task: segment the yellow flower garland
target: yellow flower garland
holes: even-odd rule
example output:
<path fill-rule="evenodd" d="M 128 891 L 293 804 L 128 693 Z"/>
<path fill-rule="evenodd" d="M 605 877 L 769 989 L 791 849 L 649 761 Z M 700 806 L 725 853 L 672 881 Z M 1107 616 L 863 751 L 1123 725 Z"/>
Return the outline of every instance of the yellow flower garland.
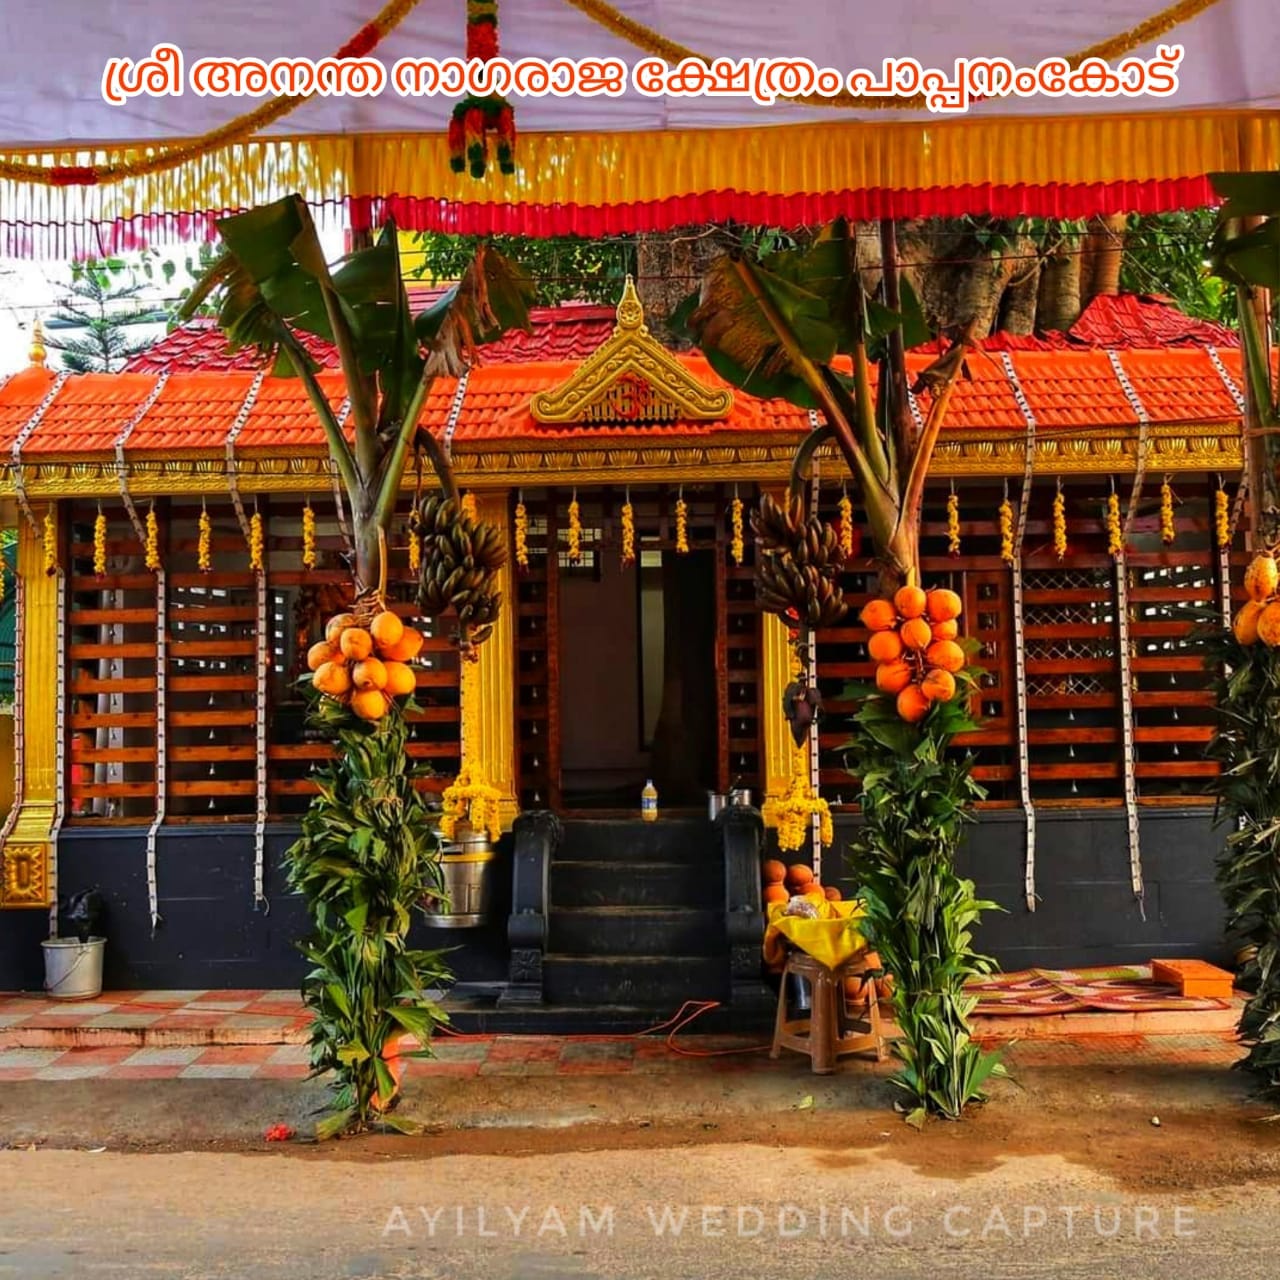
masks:
<path fill-rule="evenodd" d="M 1007 496 L 1002 502 L 998 510 L 998 521 L 1000 536 L 1000 557 L 1006 563 L 1011 565 L 1014 561 L 1013 528 L 1013 508 Z"/>
<path fill-rule="evenodd" d="M 803 847 L 813 815 L 817 814 L 820 818 L 819 838 L 822 844 L 829 845 L 834 842 L 833 824 L 828 802 L 814 794 L 809 775 L 809 759 L 807 745 L 794 749 L 792 757 L 792 770 L 786 791 L 781 797 L 766 800 L 761 813 L 766 823 L 776 826 L 779 850 L 785 853 L 798 851 Z"/>
<path fill-rule="evenodd" d="M 843 493 L 838 505 L 839 525 L 839 544 L 843 559 L 849 560 L 853 554 L 853 529 L 852 506 L 851 500 Z"/>
<path fill-rule="evenodd" d="M 576 564 L 581 561 L 581 545 L 582 529 L 580 515 L 580 508 L 575 494 L 568 507 L 568 557 L 571 563 Z"/>
<path fill-rule="evenodd" d="M 1065 511 L 1065 496 L 1060 484 L 1053 502 L 1052 519 L 1053 547 L 1056 558 L 1060 561 L 1064 559 L 1068 550 Z"/>
<path fill-rule="evenodd" d="M 206 573 L 212 570 L 211 550 L 211 522 L 203 502 L 198 524 L 198 537 L 197 558 L 199 571 Z"/>
<path fill-rule="evenodd" d="M 517 502 L 514 514 L 514 537 L 515 557 L 517 565 L 521 570 L 527 570 L 529 566 L 528 539 L 528 528 L 529 522 L 527 509 L 522 500 Z"/>
<path fill-rule="evenodd" d="M 43 524 L 43 545 L 44 567 L 46 575 L 54 575 L 58 569 L 57 544 L 57 527 L 52 508 L 45 512 Z"/>
<path fill-rule="evenodd" d="M 421 540 L 416 530 L 410 528 L 408 532 L 408 563 L 410 572 L 416 575 L 421 569 Z"/>
<path fill-rule="evenodd" d="M 107 567 L 107 549 L 106 545 L 107 523 L 105 515 L 99 505 L 95 520 L 93 538 L 93 554 L 94 574 L 100 577 L 105 575 Z"/>
<path fill-rule="evenodd" d="M 1173 499 L 1173 493 L 1167 477 L 1162 484 L 1160 494 L 1160 525 L 1162 542 L 1167 546 L 1174 543 L 1176 535 L 1174 520 Z"/>
<path fill-rule="evenodd" d="M 689 553 L 688 530 L 688 507 L 682 496 L 677 499 L 675 507 L 676 526 L 675 537 L 675 549 L 678 554 L 685 554 Z"/>
<path fill-rule="evenodd" d="M 264 565 L 264 535 L 262 518 L 259 512 L 255 511 L 250 520 L 249 543 L 250 567 L 253 572 L 262 572 Z"/>
<path fill-rule="evenodd" d="M 473 492 L 469 491 L 462 496 L 460 506 L 462 515 L 474 523 L 478 520 L 477 503 L 476 498 Z"/>
<path fill-rule="evenodd" d="M 1223 488 L 1219 486 L 1215 493 L 1214 515 L 1216 543 L 1219 548 L 1225 548 L 1229 546 L 1231 541 L 1231 535 L 1228 496 Z"/>
<path fill-rule="evenodd" d="M 731 502 L 731 540 L 730 549 L 733 562 L 736 566 L 741 566 L 745 558 L 745 551 L 743 503 L 736 495 Z"/>
<path fill-rule="evenodd" d="M 633 507 L 628 498 L 621 510 L 621 562 L 623 567 L 628 567 L 634 564 L 636 559 L 635 542 L 636 534 L 634 512 Z"/>
<path fill-rule="evenodd" d="M 1112 492 L 1108 499 L 1105 518 L 1105 526 L 1108 540 L 1107 547 L 1108 553 L 1113 557 L 1119 557 L 1123 548 L 1118 494 Z"/>
<path fill-rule="evenodd" d="M 315 514 L 308 501 L 304 506 L 302 514 L 302 562 L 304 569 L 309 571 L 315 568 L 317 563 L 316 526 Z"/>
<path fill-rule="evenodd" d="M 159 539 L 158 520 L 155 513 L 154 506 L 148 509 L 145 530 L 145 568 L 152 572 L 157 572 L 161 567 L 161 562 L 159 550 Z"/>
<path fill-rule="evenodd" d="M 947 521 L 948 554 L 953 557 L 958 557 L 961 552 L 961 543 L 958 495 L 952 490 L 948 497 L 946 509 Z"/>

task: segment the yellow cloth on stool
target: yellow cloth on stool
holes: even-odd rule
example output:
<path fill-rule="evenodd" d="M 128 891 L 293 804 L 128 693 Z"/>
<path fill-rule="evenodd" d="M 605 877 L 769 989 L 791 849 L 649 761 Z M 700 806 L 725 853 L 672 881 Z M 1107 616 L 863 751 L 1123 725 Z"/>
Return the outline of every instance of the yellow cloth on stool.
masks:
<path fill-rule="evenodd" d="M 855 926 L 855 922 L 865 917 L 865 909 L 857 901 L 828 901 L 820 891 L 801 895 L 819 909 L 817 918 L 784 915 L 787 903 L 774 903 L 769 906 L 763 948 L 765 962 L 771 969 L 781 970 L 785 961 L 786 944 L 790 943 L 829 968 L 835 968 L 866 948 L 868 944 L 864 936 Z"/>

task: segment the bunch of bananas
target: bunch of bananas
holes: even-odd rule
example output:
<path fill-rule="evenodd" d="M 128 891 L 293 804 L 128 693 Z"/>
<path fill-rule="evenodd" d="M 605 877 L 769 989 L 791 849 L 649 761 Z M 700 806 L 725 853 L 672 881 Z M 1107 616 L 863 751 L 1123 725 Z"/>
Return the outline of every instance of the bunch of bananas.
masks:
<path fill-rule="evenodd" d="M 417 600 L 425 616 L 436 616 L 455 609 L 459 625 L 454 639 L 466 651 L 487 639 L 501 607 L 501 594 L 494 589 L 495 576 L 507 560 L 500 530 L 467 514 L 458 503 L 433 493 L 423 500 L 411 518 L 411 529 L 421 541 L 420 573 Z"/>
<path fill-rule="evenodd" d="M 752 513 L 752 527 L 761 547 L 755 573 L 756 599 L 761 608 L 812 628 L 832 627 L 842 620 L 848 609 L 838 578 L 845 558 L 836 529 L 815 516 L 806 518 L 802 499 L 791 499 L 785 507 L 766 494 Z"/>

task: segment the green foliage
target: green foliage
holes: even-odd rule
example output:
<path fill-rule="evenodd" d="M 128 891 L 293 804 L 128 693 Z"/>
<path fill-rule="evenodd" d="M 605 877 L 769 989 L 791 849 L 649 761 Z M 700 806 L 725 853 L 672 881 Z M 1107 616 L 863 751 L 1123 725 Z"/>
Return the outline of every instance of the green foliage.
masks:
<path fill-rule="evenodd" d="M 1205 610 L 1196 636 L 1211 672 L 1219 722 L 1206 754 L 1222 766 L 1213 784 L 1218 819 L 1232 827 L 1217 862 L 1217 882 L 1228 909 L 1228 931 L 1258 948 L 1241 975 L 1241 986 L 1253 992 L 1242 1013 L 1238 1035 L 1249 1051 L 1242 1065 L 1262 1077 L 1271 1088 L 1280 1087 L 1280 651 L 1264 645 L 1241 646 L 1215 615 Z"/>
<path fill-rule="evenodd" d="M 1205 249 L 1213 232 L 1216 213 L 1211 209 L 1193 209 L 1153 215 L 1131 215 L 1128 221 L 1120 283 L 1122 292 L 1169 295 L 1186 314 L 1232 327 L 1237 322 L 1233 295 L 1223 280 L 1210 273 Z"/>
<path fill-rule="evenodd" d="M 398 705 L 374 725 L 364 725 L 336 703 L 314 696 L 313 721 L 337 737 L 339 756 L 318 775 L 319 794 L 302 821 L 302 834 L 286 854 L 290 887 L 305 895 L 316 933 L 300 946 L 311 965 L 303 984 L 303 998 L 313 1017 L 310 1043 L 313 1072 L 334 1072 L 332 1113 L 316 1128 L 319 1138 L 370 1123 L 375 1095 L 386 1103 L 398 1090 L 382 1050 L 407 1031 L 422 1048 L 411 1056 L 428 1056 L 432 1031 L 448 1018 L 426 992 L 450 979 L 440 952 L 409 948 L 410 915 L 426 893 L 441 897 L 440 846 L 421 793 L 414 788 L 415 770 L 405 753 L 407 727 Z"/>
<path fill-rule="evenodd" d="M 132 338 L 129 331 L 140 326 L 165 323 L 168 313 L 162 308 L 148 306 L 141 300 L 145 287 L 128 262 L 114 259 L 89 259 L 72 264 L 72 280 L 68 292 L 59 300 L 56 311 L 46 322 L 45 346 L 60 353 L 63 367 L 74 372 L 118 372 L 130 357 L 152 346 L 153 338 Z"/>
<path fill-rule="evenodd" d="M 994 962 L 972 950 L 973 932 L 983 912 L 997 905 L 977 898 L 973 882 L 956 874 L 955 855 L 965 824 L 973 820 L 973 804 L 986 794 L 971 776 L 972 757 L 959 757 L 948 750 L 954 735 L 977 728 L 965 708 L 971 679 L 965 675 L 955 700 L 935 704 L 919 724 L 907 724 L 897 715 L 894 699 L 881 695 L 867 696 L 854 718 L 857 728 L 849 756 L 850 768 L 860 777 L 862 826 L 853 846 L 855 884 L 867 907 L 871 941 L 894 980 L 892 1008 L 903 1037 L 894 1043 L 903 1065 L 894 1082 L 908 1094 L 907 1121 L 919 1127 L 929 1115 L 958 1120 L 969 1104 L 984 1101 L 986 1081 L 1005 1072 L 997 1054 L 982 1051 L 970 1039 L 968 1020 L 977 1002 L 963 991 L 969 978 L 993 971 Z"/>

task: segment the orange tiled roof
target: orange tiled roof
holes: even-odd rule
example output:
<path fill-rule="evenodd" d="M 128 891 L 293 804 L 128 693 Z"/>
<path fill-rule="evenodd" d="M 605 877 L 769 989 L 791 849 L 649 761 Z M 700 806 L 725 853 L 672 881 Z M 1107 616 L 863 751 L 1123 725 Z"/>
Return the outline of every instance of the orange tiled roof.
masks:
<path fill-rule="evenodd" d="M 801 433 L 808 428 L 808 412 L 782 401 L 761 401 L 739 393 L 731 413 L 720 421 L 647 425 L 542 425 L 528 411 L 532 395 L 561 383 L 577 367 L 574 361 L 488 364 L 471 371 L 454 434 L 456 444 L 591 438 L 700 437 L 722 433 L 755 434 Z M 1133 427 L 1138 420 L 1106 352 L 1086 349 L 1015 350 L 1008 355 L 1040 429 Z M 254 373 L 234 371 L 174 373 L 129 435 L 127 451 L 178 452 L 222 449 L 254 381 Z M 78 374 L 68 378 L 23 449 L 24 454 L 105 453 L 155 388 L 157 374 Z M 1153 423 L 1231 422 L 1239 413 L 1207 351 L 1187 348 L 1122 352 L 1118 359 Z M 237 448 L 275 451 L 324 447 L 324 437 L 298 380 L 266 378 L 237 440 Z M 947 422 L 947 431 L 1023 431 L 1026 425 L 998 352 L 974 352 L 968 359 L 970 378 L 957 384 Z M 7 452 L 50 388 L 55 375 L 45 369 L 27 369 L 0 386 L 0 450 Z M 447 421 L 457 388 L 453 379 L 439 379 L 424 405 L 423 425 L 439 432 Z M 678 356 L 695 377 L 713 385 L 723 385 L 700 355 Z M 344 399 L 340 374 L 325 371 L 319 379 L 335 411 Z M 1241 375 L 1239 350 L 1226 350 L 1219 357 L 1238 387 Z M 913 373 L 923 368 L 932 357 L 916 352 L 907 357 Z"/>

